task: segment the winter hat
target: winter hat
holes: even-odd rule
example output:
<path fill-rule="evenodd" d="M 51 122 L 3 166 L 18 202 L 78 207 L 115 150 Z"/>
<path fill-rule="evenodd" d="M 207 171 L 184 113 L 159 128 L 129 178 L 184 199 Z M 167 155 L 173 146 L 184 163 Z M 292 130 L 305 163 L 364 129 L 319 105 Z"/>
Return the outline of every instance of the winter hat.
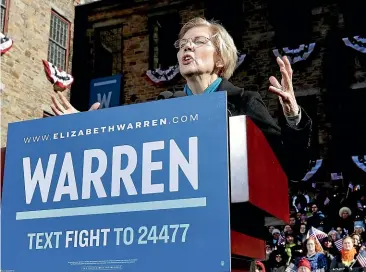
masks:
<path fill-rule="evenodd" d="M 298 268 L 302 267 L 306 267 L 307 268 L 311 271 L 311 267 L 310 263 L 306 258 L 302 258 L 299 262 L 297 266 Z"/>
<path fill-rule="evenodd" d="M 275 228 L 272 232 L 272 236 L 273 235 L 276 233 L 280 234 L 281 233 L 280 230 L 276 229 Z"/>
<path fill-rule="evenodd" d="M 342 207 L 339 211 L 339 216 L 342 217 L 342 214 L 346 212 L 346 214 L 347 212 L 350 217 L 352 214 L 351 210 L 347 207 Z"/>
<path fill-rule="evenodd" d="M 363 221 L 355 221 L 354 226 L 355 230 L 357 228 L 363 228 L 361 229 L 365 230 L 365 225 Z"/>

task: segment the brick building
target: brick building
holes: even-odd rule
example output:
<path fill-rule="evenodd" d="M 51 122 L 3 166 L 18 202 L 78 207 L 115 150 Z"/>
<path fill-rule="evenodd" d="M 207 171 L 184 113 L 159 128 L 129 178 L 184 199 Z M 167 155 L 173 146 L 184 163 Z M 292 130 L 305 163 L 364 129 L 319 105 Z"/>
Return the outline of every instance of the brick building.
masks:
<path fill-rule="evenodd" d="M 50 95 L 54 92 L 52 85 L 45 76 L 42 60 L 48 60 L 64 70 L 70 72 L 71 68 L 75 4 L 78 4 L 73 0 L 37 0 L 33 1 L 21 0 L 1 0 L 1 31 L 14 41 L 13 47 L 1 57 L 1 81 L 4 86 L 1 95 L 1 147 L 5 147 L 8 123 L 24 120 L 39 118 L 52 113 L 49 105 L 51 100 Z"/>
<path fill-rule="evenodd" d="M 219 6 L 211 1 L 168 0 L 154 1 L 124 1 L 104 0 L 77 7 L 76 11 L 73 74 L 76 79 L 71 92 L 71 102 L 82 111 L 88 109 L 89 83 L 91 79 L 121 73 L 124 78 L 121 105 L 154 99 L 162 90 L 182 90 L 184 82 L 179 75 L 168 84 L 162 87 L 155 86 L 145 79 L 146 71 L 158 68 L 165 68 L 177 64 L 176 53 L 172 45 L 182 24 L 192 17 L 201 16 L 218 20 L 227 28 L 232 35 L 240 52 L 246 54 L 245 62 L 236 70 L 231 82 L 245 88 L 260 92 L 272 115 L 276 118 L 280 112 L 277 98 L 268 92 L 268 76 L 279 75 L 273 50 L 287 47 L 297 48 L 302 44 L 309 45 L 315 43 L 314 51 L 305 60 L 294 63 L 294 84 L 299 103 L 305 108 L 314 120 L 313 158 L 326 157 L 334 159 L 334 167 L 342 163 L 341 158 L 366 153 L 366 146 L 364 142 L 366 135 L 363 129 L 362 107 L 366 98 L 366 68 L 365 54 L 346 46 L 342 38 L 365 34 L 365 20 L 360 11 L 365 9 L 365 4 L 354 1 L 305 1 L 300 4 L 287 0 L 229 0 Z M 108 55 L 101 47 L 101 43 L 107 44 L 110 48 Z"/>

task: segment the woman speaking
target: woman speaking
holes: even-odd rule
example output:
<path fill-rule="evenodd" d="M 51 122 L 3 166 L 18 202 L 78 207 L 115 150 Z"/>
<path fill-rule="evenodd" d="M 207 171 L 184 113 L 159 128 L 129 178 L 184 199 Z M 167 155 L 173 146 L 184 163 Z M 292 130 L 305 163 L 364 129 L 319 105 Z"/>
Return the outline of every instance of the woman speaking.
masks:
<path fill-rule="evenodd" d="M 226 91 L 228 99 L 228 110 L 230 116 L 241 115 L 247 115 L 263 132 L 289 178 L 297 180 L 302 178 L 308 164 L 307 153 L 310 141 L 312 123 L 310 117 L 297 105 L 292 84 L 292 68 L 287 58 L 276 58 L 282 76 L 281 83 L 273 76 L 269 78 L 270 84 L 269 90 L 278 96 L 283 110 L 286 121 L 281 126 L 277 125 L 270 115 L 258 92 L 245 90 L 232 84 L 228 80 L 233 74 L 237 61 L 238 52 L 232 38 L 223 26 L 215 22 L 211 22 L 201 18 L 194 18 L 185 24 L 180 31 L 179 38 L 174 45 L 179 50 L 177 54 L 180 72 L 186 81 L 184 91 L 186 95 L 208 94 L 220 91 Z M 56 115 L 68 114 L 79 112 L 59 93 L 61 104 L 53 95 L 51 108 Z M 100 103 L 95 103 L 90 110 L 98 109 Z"/>

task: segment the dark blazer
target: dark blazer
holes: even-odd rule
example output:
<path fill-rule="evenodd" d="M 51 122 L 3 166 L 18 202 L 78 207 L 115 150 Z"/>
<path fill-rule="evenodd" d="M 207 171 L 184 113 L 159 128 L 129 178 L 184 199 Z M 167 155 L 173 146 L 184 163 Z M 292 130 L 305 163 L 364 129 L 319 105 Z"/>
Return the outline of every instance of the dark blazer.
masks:
<path fill-rule="evenodd" d="M 301 120 L 299 124 L 296 128 L 289 126 L 285 120 L 282 121 L 280 126 L 276 123 L 269 113 L 259 93 L 252 91 L 248 91 L 235 86 L 224 78 L 218 88 L 218 91 L 227 91 L 228 105 L 228 116 L 246 115 L 261 129 L 277 157 L 288 178 L 293 180 L 300 181 L 304 176 L 307 170 L 309 164 L 308 149 L 310 145 L 312 126 L 312 121 L 305 111 L 301 108 Z M 180 91 L 168 96 L 159 96 L 158 99 L 165 99 L 185 96 L 184 92 Z"/>
<path fill-rule="evenodd" d="M 301 108 L 301 120 L 299 124 L 296 128 L 289 126 L 286 121 L 280 122 L 281 126 L 276 123 L 269 113 L 259 93 L 252 91 L 248 91 L 235 86 L 224 78 L 217 91 L 227 91 L 228 103 L 228 112 L 229 116 L 244 115 L 248 116 L 261 130 L 267 139 L 289 179 L 300 181 L 306 173 L 309 161 L 308 150 L 310 144 L 312 128 L 312 121 L 305 111 Z"/>

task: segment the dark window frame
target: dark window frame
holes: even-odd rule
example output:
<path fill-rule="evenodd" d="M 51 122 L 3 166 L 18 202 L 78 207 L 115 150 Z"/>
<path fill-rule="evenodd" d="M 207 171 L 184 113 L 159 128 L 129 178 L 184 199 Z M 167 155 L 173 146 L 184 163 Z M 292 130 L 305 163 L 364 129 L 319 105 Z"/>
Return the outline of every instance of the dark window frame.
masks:
<path fill-rule="evenodd" d="M 48 58 L 47 56 L 48 61 L 55 65 L 60 69 L 67 71 L 69 64 L 70 45 L 71 39 L 71 22 L 64 17 L 56 11 L 52 9 L 51 12 L 50 25 L 49 40 L 48 38 L 49 43 L 48 52 Z M 53 40 L 51 36 L 51 30 L 53 26 L 51 22 L 52 22 L 52 16 L 54 16 L 61 20 L 62 22 L 66 23 L 67 27 L 66 35 L 67 35 L 66 45 L 65 47 L 57 42 L 58 41 Z M 60 67 L 50 59 L 50 44 L 53 43 L 57 46 L 65 50 L 65 54 L 64 67 Z"/>
<path fill-rule="evenodd" d="M 8 27 L 9 11 L 10 4 L 10 0 L 3 0 L 5 1 L 5 5 L 4 5 L 1 0 L 1 9 L 4 9 L 5 13 L 4 14 L 4 19 L 1 23 L 2 25 L 2 29 L 0 30 L 3 34 L 7 33 Z"/>
<path fill-rule="evenodd" d="M 159 36 L 157 39 L 158 44 L 156 45 L 154 39 L 154 35 L 155 33 L 154 28 L 156 25 L 159 19 L 167 16 L 174 17 L 176 21 L 177 25 L 177 30 L 178 32 L 181 27 L 181 23 L 180 16 L 178 12 L 165 12 L 167 13 L 153 15 L 149 16 L 148 21 L 149 44 L 149 69 L 152 70 L 159 68 L 163 69 L 167 69 L 170 66 L 176 65 L 177 63 L 176 54 L 176 50 L 174 47 L 174 43 L 178 38 L 178 34 L 180 33 L 171 33 L 171 35 L 174 35 L 174 42 L 172 38 L 172 40 L 171 44 L 165 46 L 171 46 L 172 50 L 172 52 L 175 51 L 175 55 L 171 57 L 171 64 L 170 61 L 166 61 L 166 63 L 161 63 L 160 60 L 159 51 L 160 51 L 158 47 L 158 63 L 156 66 L 154 61 L 155 57 L 155 51 L 154 53 L 156 46 L 160 47 L 159 46 Z M 173 23 L 175 22 L 171 22 L 169 23 Z"/>
<path fill-rule="evenodd" d="M 123 70 L 124 54 L 123 55 L 124 49 L 124 44 L 123 29 L 125 25 L 123 23 L 119 23 L 119 24 L 104 26 L 94 28 L 93 53 L 92 58 L 92 71 L 93 77 L 104 77 L 96 73 L 96 67 L 95 69 L 96 64 L 97 52 L 98 52 L 96 47 L 98 42 L 101 42 L 101 33 L 112 30 L 116 29 L 120 29 L 121 30 L 120 37 L 121 46 L 119 50 L 120 50 L 121 58 L 119 62 L 120 66 L 120 71 L 116 73 L 113 73 L 113 67 L 111 67 L 112 71 L 110 75 L 106 75 L 106 76 L 110 76 L 118 74 L 123 74 Z M 115 52 L 112 52 L 111 57 L 112 55 L 112 65 L 113 63 L 113 59 Z"/>

